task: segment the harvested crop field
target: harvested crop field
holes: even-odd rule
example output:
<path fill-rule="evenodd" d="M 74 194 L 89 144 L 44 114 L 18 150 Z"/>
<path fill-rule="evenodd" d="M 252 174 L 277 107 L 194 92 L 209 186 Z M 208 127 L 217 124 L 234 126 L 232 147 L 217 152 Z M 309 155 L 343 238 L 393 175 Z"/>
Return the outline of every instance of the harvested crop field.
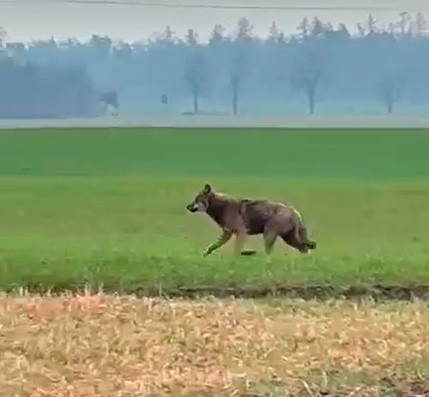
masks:
<path fill-rule="evenodd" d="M 427 378 L 429 363 L 429 308 L 421 302 L 379 304 L 347 301 L 315 302 L 268 300 L 207 300 L 196 301 L 110 296 L 99 293 L 95 295 L 48 297 L 26 296 L 1 296 L 0 301 L 0 395 L 9 396 L 139 396 L 157 395 L 186 396 L 219 395 L 255 396 L 316 395 L 320 392 L 333 393 L 342 391 L 343 395 L 378 395 L 382 392 L 399 388 L 403 394 L 421 391 Z"/>

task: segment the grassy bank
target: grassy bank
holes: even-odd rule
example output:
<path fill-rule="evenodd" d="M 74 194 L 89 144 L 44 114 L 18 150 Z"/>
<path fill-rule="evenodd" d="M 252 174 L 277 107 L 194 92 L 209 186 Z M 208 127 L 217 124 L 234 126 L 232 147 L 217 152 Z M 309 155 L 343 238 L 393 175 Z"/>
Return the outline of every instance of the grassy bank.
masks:
<path fill-rule="evenodd" d="M 90 130 L 3 131 L 0 137 L 0 288 L 9 290 L 19 286 L 33 290 L 82 288 L 87 284 L 112 291 L 156 293 L 179 292 L 188 289 L 206 287 L 212 290 L 239 289 L 257 292 L 275 287 L 328 285 L 337 289 L 351 285 L 391 284 L 409 287 L 429 284 L 429 160 L 429 135 L 428 131 L 346 130 L 204 130 L 132 129 Z M 185 206 L 205 182 L 211 182 L 215 188 L 237 196 L 265 197 L 294 204 L 303 213 L 312 236 L 318 243 L 318 249 L 309 256 L 298 255 L 279 241 L 270 263 L 265 262 L 260 237 L 250 239 L 247 245 L 261 252 L 255 257 L 234 258 L 229 245 L 207 258 L 202 259 L 202 250 L 219 235 L 216 226 L 205 216 L 186 214 Z"/>

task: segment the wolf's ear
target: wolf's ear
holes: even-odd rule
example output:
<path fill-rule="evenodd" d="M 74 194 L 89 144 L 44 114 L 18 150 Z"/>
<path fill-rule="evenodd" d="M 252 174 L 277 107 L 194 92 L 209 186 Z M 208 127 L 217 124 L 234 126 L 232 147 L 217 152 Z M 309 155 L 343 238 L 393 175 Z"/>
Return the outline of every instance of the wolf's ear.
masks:
<path fill-rule="evenodd" d="M 206 184 L 204 188 L 204 193 L 207 194 L 211 192 L 212 190 L 212 189 L 210 185 L 211 184 Z"/>

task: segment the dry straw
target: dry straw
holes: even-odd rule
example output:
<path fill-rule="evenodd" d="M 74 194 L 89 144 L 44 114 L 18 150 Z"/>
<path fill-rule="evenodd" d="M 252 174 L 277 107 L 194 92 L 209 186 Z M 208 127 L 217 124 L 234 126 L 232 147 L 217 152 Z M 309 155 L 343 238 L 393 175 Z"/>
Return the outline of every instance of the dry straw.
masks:
<path fill-rule="evenodd" d="M 28 296 L 0 297 L 0 396 L 91 396 L 208 395 L 241 395 L 260 385 L 286 385 L 292 390 L 299 388 L 311 394 L 312 388 L 306 380 L 311 374 L 338 371 L 345 373 L 365 371 L 382 376 L 387 375 L 400 366 L 423 359 L 429 352 L 429 311 L 423 303 L 399 303 L 381 306 L 340 302 L 330 304 L 287 302 L 254 303 L 250 301 L 224 300 L 188 301 L 105 296 L 101 293 L 94 295 L 87 293 L 80 296 L 42 297 Z"/>

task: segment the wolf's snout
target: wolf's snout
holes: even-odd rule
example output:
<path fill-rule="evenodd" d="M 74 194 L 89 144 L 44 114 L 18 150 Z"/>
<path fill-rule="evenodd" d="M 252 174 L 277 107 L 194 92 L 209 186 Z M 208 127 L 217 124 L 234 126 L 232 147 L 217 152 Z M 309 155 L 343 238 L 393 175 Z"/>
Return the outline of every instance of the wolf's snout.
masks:
<path fill-rule="evenodd" d="M 198 205 L 190 204 L 186 206 L 186 209 L 191 212 L 196 212 L 198 210 L 197 206 Z"/>

